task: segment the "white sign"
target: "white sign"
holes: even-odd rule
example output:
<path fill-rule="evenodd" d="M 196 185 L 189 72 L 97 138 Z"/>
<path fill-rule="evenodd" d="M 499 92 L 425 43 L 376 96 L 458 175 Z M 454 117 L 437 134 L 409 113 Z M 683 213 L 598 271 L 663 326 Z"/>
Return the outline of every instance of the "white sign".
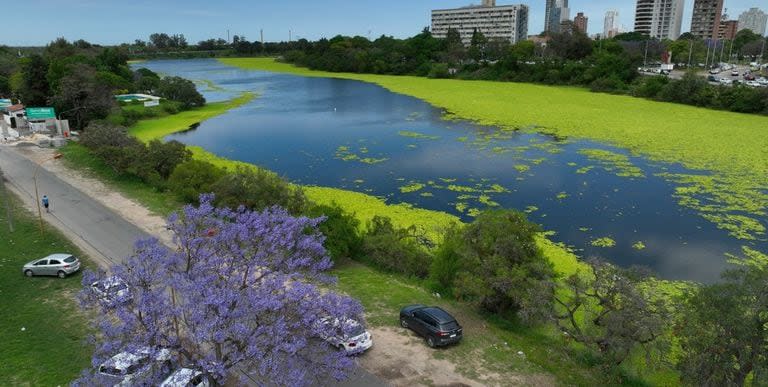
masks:
<path fill-rule="evenodd" d="M 148 101 L 145 101 L 144 104 L 145 107 L 150 107 L 159 106 L 160 104 L 159 100 L 152 100 Z"/>

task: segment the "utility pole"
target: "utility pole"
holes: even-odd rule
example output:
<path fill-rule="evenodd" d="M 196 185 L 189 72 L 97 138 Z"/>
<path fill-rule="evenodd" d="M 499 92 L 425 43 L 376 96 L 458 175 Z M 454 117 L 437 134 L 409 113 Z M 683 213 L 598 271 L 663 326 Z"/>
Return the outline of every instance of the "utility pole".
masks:
<path fill-rule="evenodd" d="M 647 62 L 648 48 L 649 40 L 644 41 L 646 42 L 645 50 L 644 55 L 644 66 L 642 67 L 646 68 L 647 66 Z"/>
<path fill-rule="evenodd" d="M 691 38 L 690 43 L 689 52 L 688 67 L 690 68 L 692 64 L 692 55 L 693 45 L 693 41 Z"/>
<path fill-rule="evenodd" d="M 707 51 L 705 59 L 705 68 L 708 68 L 709 66 L 709 60 L 710 46 L 711 42 L 709 41 L 707 41 Z"/>
<path fill-rule="evenodd" d="M 766 40 L 764 37 L 762 44 L 761 51 L 758 63 L 762 64 L 762 60 L 764 56 L 765 52 Z"/>
<path fill-rule="evenodd" d="M 227 29 L 227 42 L 228 44 L 231 43 L 230 38 L 230 31 L 231 30 Z"/>
<path fill-rule="evenodd" d="M 733 49 L 733 43 L 734 39 L 731 39 L 730 44 L 731 42 L 729 53 L 729 62 L 733 60 L 733 53 L 732 55 Z"/>
<path fill-rule="evenodd" d="M 292 30 L 289 29 L 289 38 L 288 43 L 291 43 L 292 39 Z"/>

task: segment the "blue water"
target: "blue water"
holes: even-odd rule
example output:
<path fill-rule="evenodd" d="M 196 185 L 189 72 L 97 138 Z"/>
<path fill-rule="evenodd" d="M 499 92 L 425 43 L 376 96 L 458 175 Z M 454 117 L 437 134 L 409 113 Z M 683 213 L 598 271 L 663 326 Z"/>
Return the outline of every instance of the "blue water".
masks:
<path fill-rule="evenodd" d="M 263 166 L 297 183 L 344 188 L 386 198 L 390 203 L 407 202 L 423 208 L 446 211 L 471 222 L 473 209 L 483 210 L 491 200 L 503 207 L 529 211 L 529 218 L 555 233 L 551 238 L 572 247 L 582 257 L 601 257 L 623 266 L 638 265 L 648 266 L 664 278 L 713 282 L 727 265 L 725 253 L 738 253 L 745 242 L 733 238 L 691 210 L 678 205 L 672 196 L 675 186 L 654 174 L 665 172 L 692 173 L 681 166 L 649 162 L 620 149 L 590 141 L 556 139 L 542 134 L 506 131 L 463 121 L 445 121 L 440 110 L 418 99 L 390 92 L 378 86 L 356 81 L 322 78 L 312 78 L 236 69 L 211 60 L 155 61 L 139 64 L 154 71 L 212 82 L 218 87 L 201 90 L 209 102 L 229 99 L 243 91 L 253 91 L 260 96 L 252 102 L 201 124 L 196 129 L 167 137 L 192 145 L 198 145 L 218 155 Z M 645 178 L 621 177 L 578 151 L 583 149 L 602 149 L 628 156 L 632 164 L 644 171 Z M 606 236 L 616 240 L 615 248 L 592 247 L 591 241 Z M 424 184 L 423 190 L 401 193 L 401 188 L 413 183 Z M 458 192 L 447 188 L 451 184 L 484 192 Z M 373 164 L 359 162 L 362 158 L 385 159 Z M 767 251 L 766 242 L 754 242 L 751 246 Z M 594 167 L 586 173 L 575 173 L 580 167 Z M 646 247 L 640 251 L 632 246 L 641 241 Z M 423 138 L 414 138 L 403 131 L 417 133 Z M 506 192 L 495 192 L 500 185 Z"/>

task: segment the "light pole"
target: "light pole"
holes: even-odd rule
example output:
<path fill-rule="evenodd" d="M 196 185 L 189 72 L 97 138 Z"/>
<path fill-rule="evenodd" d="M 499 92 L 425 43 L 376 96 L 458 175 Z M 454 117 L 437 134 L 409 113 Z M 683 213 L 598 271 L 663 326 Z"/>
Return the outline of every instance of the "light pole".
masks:
<path fill-rule="evenodd" d="M 42 236 L 44 232 L 43 225 L 42 215 L 41 210 L 39 193 L 38 189 L 37 178 L 40 168 L 45 162 L 63 157 L 63 154 L 59 153 L 55 153 L 52 157 L 42 161 L 37 166 L 34 172 L 33 176 L 35 191 L 38 212 L 39 220 L 39 224 L 41 236 Z"/>

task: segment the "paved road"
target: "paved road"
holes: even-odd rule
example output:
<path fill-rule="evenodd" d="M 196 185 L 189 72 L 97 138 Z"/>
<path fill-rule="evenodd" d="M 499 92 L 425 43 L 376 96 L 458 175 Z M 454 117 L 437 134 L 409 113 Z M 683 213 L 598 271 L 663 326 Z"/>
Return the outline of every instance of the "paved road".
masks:
<path fill-rule="evenodd" d="M 133 224 L 128 222 L 116 213 L 44 169 L 40 168 L 37 179 L 39 195 L 49 195 L 51 206 L 51 213 L 42 212 L 47 228 L 54 226 L 64 233 L 102 266 L 108 266 L 121 262 L 132 253 L 134 241 L 139 238 L 151 237 Z M 14 147 L 0 146 L 0 168 L 11 189 L 16 192 L 29 208 L 36 208 L 35 190 L 33 177 L 37 164 L 22 156 Z M 342 383 L 328 382 L 319 384 L 333 386 L 387 386 L 385 382 L 380 380 L 362 368 L 357 368 L 349 380 Z"/>
<path fill-rule="evenodd" d="M 43 210 L 42 214 L 46 222 L 45 228 L 54 226 L 63 231 L 71 239 L 103 266 L 120 262 L 132 253 L 134 241 L 138 238 L 148 238 L 147 234 L 109 209 L 44 169 L 40 168 L 37 179 L 39 196 L 46 195 L 50 198 L 51 212 L 47 213 Z M 36 208 L 35 188 L 33 176 L 37 165 L 19 154 L 17 150 L 11 147 L 0 147 L 0 168 L 11 187 L 22 199 L 28 208 Z"/>

